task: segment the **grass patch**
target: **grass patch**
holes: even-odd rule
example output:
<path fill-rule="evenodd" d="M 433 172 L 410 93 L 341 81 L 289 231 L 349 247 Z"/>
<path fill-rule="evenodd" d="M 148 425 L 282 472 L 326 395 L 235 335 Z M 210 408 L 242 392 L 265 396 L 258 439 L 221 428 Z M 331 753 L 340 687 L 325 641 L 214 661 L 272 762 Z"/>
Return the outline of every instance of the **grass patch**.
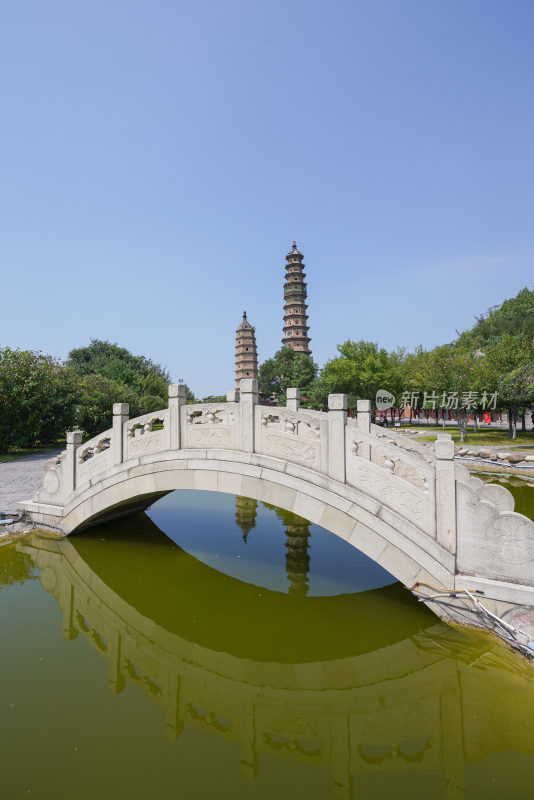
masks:
<path fill-rule="evenodd" d="M 530 431 L 518 431 L 516 440 L 512 440 L 509 436 L 507 430 L 494 430 L 480 429 L 475 433 L 471 428 L 465 436 L 464 445 L 471 447 L 496 446 L 513 447 L 534 446 L 534 432 Z M 434 428 L 437 434 L 431 434 L 423 436 L 418 436 L 414 441 L 423 442 L 432 442 L 436 441 L 438 432 L 443 432 L 441 426 Z M 450 433 L 455 444 L 461 444 L 460 431 L 456 428 L 451 428 L 447 427 L 445 432 Z"/>
<path fill-rule="evenodd" d="M 43 453 L 60 448 L 65 446 L 65 439 L 56 443 L 51 443 L 31 448 L 10 448 L 9 452 L 7 453 L 0 454 L 0 463 L 8 462 L 27 456 L 40 453 Z"/>

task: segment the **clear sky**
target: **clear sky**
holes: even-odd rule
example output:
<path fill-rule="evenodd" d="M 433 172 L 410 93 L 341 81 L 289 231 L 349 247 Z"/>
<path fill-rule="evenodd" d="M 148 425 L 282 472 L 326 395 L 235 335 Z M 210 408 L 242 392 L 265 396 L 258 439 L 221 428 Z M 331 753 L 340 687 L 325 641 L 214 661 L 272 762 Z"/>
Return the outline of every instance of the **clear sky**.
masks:
<path fill-rule="evenodd" d="M 166 365 L 175 380 L 182 377 L 199 396 L 233 388 L 234 332 L 244 308 L 256 328 L 260 362 L 280 347 L 285 256 L 295 238 L 307 265 L 313 355 L 322 365 L 346 338 L 374 340 L 387 347 L 442 344 L 473 323 L 475 316 L 533 283 L 534 241 L 534 3 L 530 0 L 257 0 L 90 0 L 4 1 L 0 13 L 0 344 L 41 350 L 61 357 L 93 338 L 108 339 Z"/>

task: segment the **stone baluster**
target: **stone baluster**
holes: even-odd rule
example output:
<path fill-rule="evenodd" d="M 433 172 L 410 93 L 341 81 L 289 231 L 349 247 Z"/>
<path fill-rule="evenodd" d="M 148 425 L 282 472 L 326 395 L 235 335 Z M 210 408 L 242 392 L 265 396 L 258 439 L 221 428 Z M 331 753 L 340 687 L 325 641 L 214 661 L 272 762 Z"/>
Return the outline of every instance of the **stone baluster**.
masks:
<path fill-rule="evenodd" d="M 370 434 L 371 428 L 371 401 L 367 399 L 357 399 L 357 428 L 364 433 Z M 360 442 L 358 449 L 358 456 L 367 460 L 371 460 L 370 445 L 368 442 Z"/>
<path fill-rule="evenodd" d="M 164 697 L 165 713 L 166 724 L 165 727 L 165 734 L 168 739 L 172 741 L 176 740 L 182 734 L 184 727 L 184 721 L 180 719 L 180 701 L 181 677 L 171 668 L 167 674 L 165 682 L 166 690 Z"/>
<path fill-rule="evenodd" d="M 66 454 L 62 460 L 61 464 L 63 477 L 62 493 L 67 497 L 73 492 L 76 486 L 76 452 L 81 444 L 82 440 L 82 431 L 67 432 L 66 439 L 67 444 L 66 449 Z"/>
<path fill-rule="evenodd" d="M 330 477 L 343 483 L 345 482 L 346 471 L 345 452 L 345 428 L 347 420 L 347 398 L 346 394 L 330 394 L 328 397 L 328 421 L 329 433 L 328 438 L 329 456 L 328 460 Z"/>
<path fill-rule="evenodd" d="M 255 445 L 254 440 L 255 410 L 259 398 L 258 391 L 258 382 L 256 378 L 243 378 L 240 383 L 241 439 L 241 447 L 244 452 L 254 452 Z"/>
<path fill-rule="evenodd" d="M 126 403 L 113 403 L 113 422 L 112 445 L 112 450 L 113 464 L 117 465 L 122 463 L 124 458 L 124 444 L 123 425 L 129 418 L 129 405 Z"/>
<path fill-rule="evenodd" d="M 181 447 L 181 417 L 183 413 L 182 408 L 186 404 L 185 384 L 169 384 L 168 389 L 169 428 L 169 440 L 168 445 L 170 450 L 179 450 Z"/>
<path fill-rule="evenodd" d="M 456 553 L 456 495 L 454 455 L 454 443 L 449 433 L 438 433 L 435 445 L 436 495 L 436 511 L 437 541 L 451 553 Z"/>
<path fill-rule="evenodd" d="M 236 390 L 232 390 L 228 392 L 227 393 L 226 398 L 228 403 L 234 403 L 239 402 L 239 392 Z"/>
<path fill-rule="evenodd" d="M 107 639 L 108 645 L 107 657 L 108 659 L 108 687 L 109 691 L 115 694 L 122 692 L 126 685 L 126 680 L 121 668 L 122 656 L 122 641 L 120 633 L 117 629 L 113 629 L 113 631 L 108 633 Z"/>
<path fill-rule="evenodd" d="M 300 409 L 300 389 L 292 387 L 293 388 L 287 388 L 286 393 L 286 409 L 296 412 Z"/>
<path fill-rule="evenodd" d="M 74 598 L 74 587 L 65 577 L 61 591 L 62 597 L 62 603 L 61 607 L 63 612 L 62 629 L 62 638 L 67 641 L 72 641 L 78 636 L 78 632 L 74 626 L 73 620 Z"/>
<path fill-rule="evenodd" d="M 358 430 L 366 433 L 370 433 L 371 417 L 371 401 L 367 399 L 357 399 L 357 424 Z"/>

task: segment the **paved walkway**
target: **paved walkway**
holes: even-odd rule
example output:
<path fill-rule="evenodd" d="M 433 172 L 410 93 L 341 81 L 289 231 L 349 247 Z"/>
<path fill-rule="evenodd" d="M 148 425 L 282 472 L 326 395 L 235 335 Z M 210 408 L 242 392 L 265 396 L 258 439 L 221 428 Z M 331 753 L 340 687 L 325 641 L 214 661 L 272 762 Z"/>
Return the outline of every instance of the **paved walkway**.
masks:
<path fill-rule="evenodd" d="M 18 503 L 31 498 L 36 491 L 42 486 L 44 471 L 44 463 L 62 451 L 58 449 L 24 457 L 5 463 L 0 463 L 0 512 L 16 512 Z"/>

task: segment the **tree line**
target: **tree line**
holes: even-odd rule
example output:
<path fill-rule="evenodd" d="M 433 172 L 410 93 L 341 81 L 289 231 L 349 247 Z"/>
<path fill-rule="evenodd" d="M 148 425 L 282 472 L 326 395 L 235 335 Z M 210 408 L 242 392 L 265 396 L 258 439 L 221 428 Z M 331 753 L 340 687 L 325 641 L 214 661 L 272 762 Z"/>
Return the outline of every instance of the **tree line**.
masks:
<path fill-rule="evenodd" d="M 326 409 L 328 393 L 347 393 L 349 408 L 355 408 L 358 398 L 371 399 L 374 406 L 377 391 L 386 390 L 396 397 L 390 413 L 400 415 L 402 406 L 409 406 L 412 412 L 449 411 L 454 412 L 463 433 L 469 416 L 489 409 L 507 411 L 511 436 L 515 438 L 517 420 L 534 406 L 534 291 L 524 288 L 517 296 L 491 308 L 478 318 L 472 328 L 458 335 L 453 342 L 426 350 L 421 346 L 411 353 L 404 348 L 388 351 L 374 342 L 348 340 L 337 347 L 338 355 L 327 362 L 322 370 L 305 355 L 284 347 L 261 365 L 259 372 L 259 388 L 263 395 L 283 404 L 286 387 L 299 386 L 304 397 L 303 406 Z"/>
<path fill-rule="evenodd" d="M 259 367 L 259 387 L 261 395 L 283 405 L 287 387 L 300 387 L 304 406 L 321 409 L 327 407 L 328 393 L 347 393 L 349 408 L 355 408 L 359 398 L 375 400 L 377 391 L 386 390 L 396 398 L 390 413 L 399 415 L 403 404 L 418 412 L 450 410 L 455 414 L 461 429 L 465 429 L 469 415 L 489 408 L 508 411 L 510 433 L 514 438 L 518 418 L 534 406 L 534 291 L 525 288 L 514 298 L 505 301 L 479 317 L 472 328 L 458 335 L 453 342 L 430 349 L 421 346 L 411 353 L 402 347 L 389 352 L 374 342 L 348 340 L 337 347 L 338 354 L 321 368 L 306 355 L 285 346 Z M 0 347 L 0 453 L 17 448 L 57 442 L 69 429 L 78 428 L 91 436 L 110 428 L 113 402 L 128 402 L 132 418 L 166 406 L 169 374 L 161 365 L 109 342 L 95 339 L 87 346 L 71 350 L 65 362 L 39 352 Z M 190 403 L 195 397 L 186 385 L 186 398 Z"/>

